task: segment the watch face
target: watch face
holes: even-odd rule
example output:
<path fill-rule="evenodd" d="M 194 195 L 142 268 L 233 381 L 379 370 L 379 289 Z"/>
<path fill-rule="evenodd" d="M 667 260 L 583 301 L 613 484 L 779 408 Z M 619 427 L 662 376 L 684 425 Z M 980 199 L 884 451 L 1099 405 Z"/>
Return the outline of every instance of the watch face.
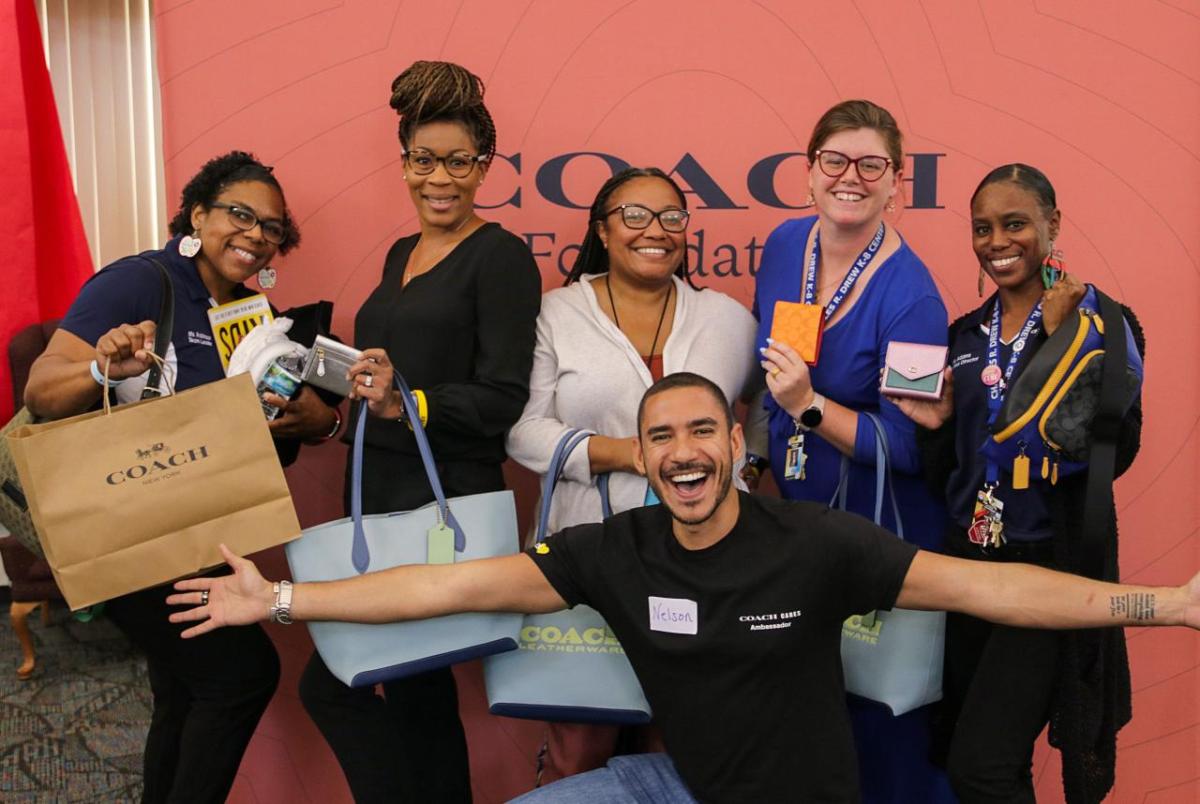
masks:
<path fill-rule="evenodd" d="M 813 428 L 819 426 L 823 419 L 823 414 L 821 410 L 814 408 L 808 408 L 800 415 L 800 420 L 803 425 L 808 428 Z"/>

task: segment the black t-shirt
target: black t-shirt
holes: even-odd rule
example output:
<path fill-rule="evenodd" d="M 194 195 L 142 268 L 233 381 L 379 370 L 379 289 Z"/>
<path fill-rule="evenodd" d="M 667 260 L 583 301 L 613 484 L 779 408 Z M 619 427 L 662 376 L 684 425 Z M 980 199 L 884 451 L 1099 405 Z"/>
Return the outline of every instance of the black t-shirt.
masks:
<path fill-rule="evenodd" d="M 662 505 L 633 509 L 598 523 L 566 529 L 528 552 L 559 594 L 572 606 L 582 603 L 597 608 L 617 635 L 641 682 L 676 768 L 698 799 L 707 802 L 857 801 L 858 789 L 855 753 L 844 696 L 840 651 L 841 626 L 846 616 L 892 607 L 917 549 L 862 518 L 810 503 L 761 498 L 741 493 L 739 521 L 726 537 L 706 550 L 686 551 L 673 536 L 669 513 Z"/>
<path fill-rule="evenodd" d="M 505 460 L 504 435 L 520 416 L 527 400 L 541 290 L 540 274 L 525 241 L 490 222 L 470 234 L 433 268 L 402 287 L 403 270 L 419 238 L 418 234 L 397 240 L 386 257 L 382 281 L 362 305 L 355 319 L 354 345 L 360 349 L 382 347 L 411 388 L 424 391 L 428 404 L 427 434 L 438 461 L 477 461 L 498 465 Z M 414 436 L 405 424 L 369 418 L 366 433 L 367 445 L 411 456 L 418 454 Z"/>

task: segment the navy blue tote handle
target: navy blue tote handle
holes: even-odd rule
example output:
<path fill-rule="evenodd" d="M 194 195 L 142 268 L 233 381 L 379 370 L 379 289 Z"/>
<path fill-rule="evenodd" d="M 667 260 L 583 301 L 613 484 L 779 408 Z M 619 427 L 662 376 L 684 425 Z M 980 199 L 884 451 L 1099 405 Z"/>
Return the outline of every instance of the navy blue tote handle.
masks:
<path fill-rule="evenodd" d="M 541 502 L 535 541 L 541 541 L 546 539 L 553 492 L 565 468 L 567 460 L 574 449 L 594 433 L 578 429 L 570 429 L 560 439 L 551 458 L 550 464 L 543 480 Z M 601 499 L 602 517 L 606 519 L 612 515 L 608 487 L 609 475 L 605 473 L 596 477 Z"/>
<path fill-rule="evenodd" d="M 454 531 L 454 551 L 462 553 L 466 546 L 465 534 L 449 508 L 417 406 L 410 389 L 399 373 L 393 373 L 394 387 L 400 391 L 406 419 L 414 434 L 426 474 L 437 501 L 439 520 Z M 366 402 L 360 402 L 352 451 L 351 494 L 351 516 L 353 520 L 352 564 L 359 574 L 367 572 L 370 564 L 370 556 L 362 521 L 362 456 L 366 422 L 369 414 Z"/>

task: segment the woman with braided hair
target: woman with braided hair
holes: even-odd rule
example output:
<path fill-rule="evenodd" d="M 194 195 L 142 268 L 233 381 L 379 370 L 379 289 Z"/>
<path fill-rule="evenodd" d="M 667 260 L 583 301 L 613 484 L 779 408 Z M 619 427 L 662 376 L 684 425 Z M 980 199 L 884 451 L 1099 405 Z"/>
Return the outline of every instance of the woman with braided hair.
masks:
<path fill-rule="evenodd" d="M 381 282 L 356 315 L 354 342 L 365 358 L 350 369 L 355 384 L 351 395 L 370 410 L 363 453 L 362 503 L 364 515 L 414 509 L 434 500 L 398 393 L 391 388 L 395 370 L 412 386 L 448 497 L 503 489 L 504 433 L 519 419 L 527 398 L 541 288 L 539 272 L 525 241 L 476 215 L 473 202 L 495 152 L 497 132 L 483 100 L 483 82 L 461 66 L 444 62 L 416 62 L 394 79 L 390 104 L 398 112 L 405 181 L 419 220 L 419 232 L 399 239 L 386 255 Z M 334 677 L 315 652 L 300 682 L 301 700 L 338 758 L 356 801 L 458 802 L 471 800 L 466 741 L 459 717 L 455 681 L 449 668 L 384 683 L 382 697 L 369 688 L 349 688 Z"/>

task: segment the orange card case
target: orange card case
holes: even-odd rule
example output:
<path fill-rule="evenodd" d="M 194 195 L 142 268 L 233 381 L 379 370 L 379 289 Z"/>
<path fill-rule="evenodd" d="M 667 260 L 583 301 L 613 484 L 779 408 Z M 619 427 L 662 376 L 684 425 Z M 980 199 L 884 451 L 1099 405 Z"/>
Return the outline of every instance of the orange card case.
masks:
<path fill-rule="evenodd" d="M 808 365 L 813 366 L 817 364 L 824 325 L 824 308 L 818 305 L 784 301 L 780 300 L 775 303 L 771 333 L 771 339 L 787 344 L 797 351 Z"/>

